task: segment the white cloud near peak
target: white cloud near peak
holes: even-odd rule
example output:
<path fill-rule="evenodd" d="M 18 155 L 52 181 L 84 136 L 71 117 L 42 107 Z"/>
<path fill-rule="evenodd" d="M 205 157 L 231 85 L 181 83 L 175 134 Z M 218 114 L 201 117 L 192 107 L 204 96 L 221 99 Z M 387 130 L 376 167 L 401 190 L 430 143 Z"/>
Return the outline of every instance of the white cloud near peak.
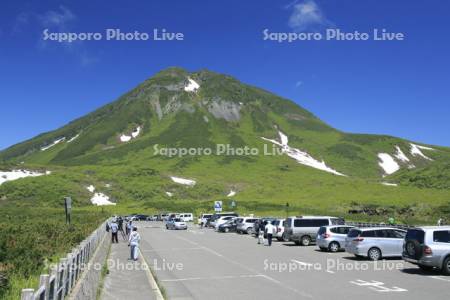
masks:
<path fill-rule="evenodd" d="M 300 32 L 308 30 L 315 31 L 323 27 L 328 26 L 332 26 L 332 24 L 326 17 L 321 9 L 314 0 L 306 0 L 301 2 L 295 1 L 286 7 L 293 10 L 289 18 L 288 23 L 289 27 L 295 31 Z"/>

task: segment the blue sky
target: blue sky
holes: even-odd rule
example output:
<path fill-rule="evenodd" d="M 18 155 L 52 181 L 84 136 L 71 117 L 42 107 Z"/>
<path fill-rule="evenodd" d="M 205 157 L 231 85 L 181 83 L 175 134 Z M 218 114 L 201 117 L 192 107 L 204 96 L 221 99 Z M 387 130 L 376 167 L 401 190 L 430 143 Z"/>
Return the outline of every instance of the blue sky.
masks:
<path fill-rule="evenodd" d="M 264 88 L 294 101 L 336 128 L 350 132 L 389 134 L 425 143 L 450 146 L 450 102 L 448 90 L 450 86 L 450 36 L 447 31 L 450 26 L 450 2 L 445 0 L 363 0 L 237 1 L 136 0 L 126 3 L 122 1 L 33 1 L 7 0 L 0 3 L 0 149 L 61 126 L 115 99 L 158 71 L 170 66 L 180 66 L 192 71 L 204 68 L 231 75 L 245 82 Z M 87 41 L 68 44 L 41 40 L 44 27 L 53 32 L 102 32 L 108 28 L 118 28 L 122 31 L 152 32 L 154 28 L 184 33 L 184 41 Z M 371 32 L 375 28 L 404 33 L 406 37 L 403 41 L 301 41 L 289 43 L 263 40 L 263 30 L 267 29 L 271 32 L 323 32 L 327 27 L 347 32 Z"/>

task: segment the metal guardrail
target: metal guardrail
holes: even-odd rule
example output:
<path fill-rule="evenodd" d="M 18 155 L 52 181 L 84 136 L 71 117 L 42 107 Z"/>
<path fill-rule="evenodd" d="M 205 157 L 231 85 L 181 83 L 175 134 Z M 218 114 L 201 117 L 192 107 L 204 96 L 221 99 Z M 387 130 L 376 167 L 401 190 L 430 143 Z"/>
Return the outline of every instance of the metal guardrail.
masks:
<path fill-rule="evenodd" d="M 50 267 L 50 274 L 44 274 L 40 275 L 40 280 L 39 287 L 35 290 L 30 288 L 22 289 L 21 300 L 62 300 L 70 293 L 75 286 L 77 281 L 81 275 L 83 266 L 89 263 L 90 258 L 92 257 L 100 243 L 107 233 L 105 229 L 107 220 L 105 221 L 88 237 L 63 258 L 61 258 L 59 263 Z"/>

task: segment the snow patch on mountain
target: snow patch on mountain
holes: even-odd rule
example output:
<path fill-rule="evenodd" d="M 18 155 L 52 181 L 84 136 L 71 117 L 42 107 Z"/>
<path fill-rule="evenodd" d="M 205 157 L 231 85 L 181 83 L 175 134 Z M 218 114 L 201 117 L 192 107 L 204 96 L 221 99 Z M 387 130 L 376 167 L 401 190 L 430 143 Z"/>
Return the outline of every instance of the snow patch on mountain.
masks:
<path fill-rule="evenodd" d="M 410 142 L 411 147 L 410 151 L 413 156 L 419 156 L 425 159 L 432 161 L 434 159 L 432 159 L 428 157 L 422 153 L 421 149 L 424 150 L 429 150 L 434 151 L 435 149 L 428 147 L 423 146 L 411 143 Z"/>
<path fill-rule="evenodd" d="M 167 192 L 165 192 L 167 196 L 172 197 L 173 195 L 173 193 L 169 192 L 165 191 Z"/>
<path fill-rule="evenodd" d="M 177 177 L 172 176 L 170 177 L 173 182 L 184 185 L 193 186 L 197 183 L 196 182 L 195 180 L 188 179 Z"/>
<path fill-rule="evenodd" d="M 236 191 L 232 190 L 227 194 L 227 197 L 232 197 L 236 195 Z"/>
<path fill-rule="evenodd" d="M 43 151 L 47 150 L 52 147 L 56 145 L 65 140 L 65 137 L 61 137 L 63 138 L 60 138 L 56 140 L 55 140 L 50 144 L 43 147 L 41 147 L 41 151 Z"/>
<path fill-rule="evenodd" d="M 399 165 L 391 155 L 387 153 L 380 153 L 379 152 L 378 157 L 380 160 L 378 164 L 384 170 L 385 174 L 389 175 L 394 173 L 400 169 L 400 167 Z"/>
<path fill-rule="evenodd" d="M 39 172 L 35 171 L 23 170 L 13 170 L 11 171 L 0 171 L 0 185 L 4 183 L 4 182 L 11 181 L 23 178 L 30 177 L 35 177 L 44 175 L 48 175 L 52 172 L 48 171 L 44 173 Z"/>
<path fill-rule="evenodd" d="M 95 191 L 95 187 L 92 185 L 90 185 L 86 187 L 87 190 L 92 193 Z"/>
<path fill-rule="evenodd" d="M 410 160 L 404 153 L 399 146 L 395 146 L 396 150 L 397 150 L 395 154 L 394 155 L 397 159 L 403 162 L 405 162 L 405 163 L 410 161 Z"/>
<path fill-rule="evenodd" d="M 382 185 L 389 186 L 398 186 L 398 184 L 394 183 L 385 182 L 381 182 Z"/>
<path fill-rule="evenodd" d="M 70 143 L 75 140 L 80 136 L 80 133 L 77 134 L 67 141 L 67 143 Z"/>
<path fill-rule="evenodd" d="M 299 163 L 307 166 L 331 173 L 336 175 L 347 176 L 327 166 L 323 160 L 319 161 L 315 159 L 310 155 L 306 152 L 289 146 L 288 143 L 288 138 L 285 134 L 278 130 L 278 134 L 281 142 L 274 140 L 262 137 L 261 138 L 272 143 L 282 147 L 284 153 L 285 153 L 290 157 L 294 159 Z"/>
<path fill-rule="evenodd" d="M 132 131 L 131 135 L 127 135 L 123 134 L 119 137 L 121 142 L 128 142 L 135 138 L 136 138 L 140 135 L 141 131 L 141 126 L 138 126 L 137 128 Z"/>
<path fill-rule="evenodd" d="M 116 203 L 111 202 L 109 196 L 106 195 L 102 193 L 98 192 L 93 195 L 90 200 L 92 204 L 99 206 L 108 205 L 116 205 Z"/>
<path fill-rule="evenodd" d="M 194 92 L 200 88 L 200 86 L 197 82 L 190 78 L 188 78 L 189 83 L 184 87 L 184 90 L 187 92 Z"/>

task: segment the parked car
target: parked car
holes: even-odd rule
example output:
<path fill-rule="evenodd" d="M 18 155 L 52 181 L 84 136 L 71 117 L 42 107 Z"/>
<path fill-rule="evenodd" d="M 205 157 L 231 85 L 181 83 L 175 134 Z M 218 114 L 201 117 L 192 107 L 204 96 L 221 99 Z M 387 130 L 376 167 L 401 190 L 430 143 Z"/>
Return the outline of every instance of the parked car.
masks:
<path fill-rule="evenodd" d="M 181 219 L 186 222 L 192 222 L 194 220 L 193 215 L 192 213 L 181 213 L 179 217 Z"/>
<path fill-rule="evenodd" d="M 159 216 L 158 220 L 161 221 L 166 221 L 168 219 L 169 215 L 168 213 L 161 213 Z"/>
<path fill-rule="evenodd" d="M 276 228 L 276 230 L 275 239 L 276 237 L 278 241 L 285 241 L 285 242 L 289 241 L 287 237 L 284 232 L 284 225 L 286 220 L 284 219 L 279 219 L 272 222 L 272 223 Z"/>
<path fill-rule="evenodd" d="M 223 212 L 219 213 L 214 213 L 208 221 L 207 220 L 206 226 L 209 227 L 215 228 L 216 222 L 216 220 L 223 216 L 231 216 L 238 217 L 238 214 L 233 212 Z"/>
<path fill-rule="evenodd" d="M 450 226 L 431 226 L 429 227 L 420 227 L 408 230 L 403 245 L 403 251 L 402 256 L 404 260 L 417 265 L 424 270 L 429 270 L 436 268 L 440 270 L 446 275 L 450 275 Z"/>
<path fill-rule="evenodd" d="M 146 221 L 149 216 L 147 215 L 139 214 L 134 216 L 136 222 L 137 221 Z"/>
<path fill-rule="evenodd" d="M 239 233 L 244 233 L 251 234 L 253 230 L 255 223 L 258 219 L 259 218 L 249 217 L 242 217 L 237 220 L 237 225 L 236 232 Z"/>
<path fill-rule="evenodd" d="M 224 233 L 232 232 L 236 232 L 237 223 L 237 219 L 232 219 L 220 225 L 219 224 L 218 231 L 221 232 L 226 232 Z"/>
<path fill-rule="evenodd" d="M 215 221 L 215 227 L 214 227 L 216 231 L 218 230 L 219 226 L 231 220 L 233 220 L 237 218 L 238 217 L 232 216 L 223 216 L 221 217 Z"/>
<path fill-rule="evenodd" d="M 297 245 L 307 246 L 316 241 L 317 232 L 321 226 L 338 225 L 344 225 L 345 221 L 341 218 L 325 216 L 299 216 L 297 217 L 290 217 L 286 219 L 285 226 L 285 235 L 288 240 L 293 242 Z"/>
<path fill-rule="evenodd" d="M 212 216 L 212 214 L 201 214 L 197 221 L 199 225 L 201 225 L 205 226 L 208 219 L 210 219 Z"/>
<path fill-rule="evenodd" d="M 329 226 L 321 226 L 317 234 L 316 243 L 320 250 L 325 251 L 327 250 L 331 252 L 336 252 L 341 250 L 345 250 L 345 244 L 346 238 L 349 232 L 355 226 L 341 225 L 333 225 Z"/>
<path fill-rule="evenodd" d="M 181 229 L 185 230 L 187 229 L 187 225 L 186 222 L 185 222 L 179 218 L 172 218 L 174 219 L 169 219 L 166 223 L 166 229 L 173 229 L 177 230 Z"/>
<path fill-rule="evenodd" d="M 386 227 L 375 228 L 371 227 L 372 228 L 354 228 L 350 230 L 346 238 L 345 249 L 348 253 L 354 254 L 356 256 L 363 256 L 375 261 L 385 257 L 401 257 L 403 249 L 403 242 L 406 235 L 406 231 L 401 229 Z"/>
<path fill-rule="evenodd" d="M 145 220 L 150 221 L 157 221 L 158 219 L 158 215 L 155 215 L 147 217 L 147 219 Z"/>

